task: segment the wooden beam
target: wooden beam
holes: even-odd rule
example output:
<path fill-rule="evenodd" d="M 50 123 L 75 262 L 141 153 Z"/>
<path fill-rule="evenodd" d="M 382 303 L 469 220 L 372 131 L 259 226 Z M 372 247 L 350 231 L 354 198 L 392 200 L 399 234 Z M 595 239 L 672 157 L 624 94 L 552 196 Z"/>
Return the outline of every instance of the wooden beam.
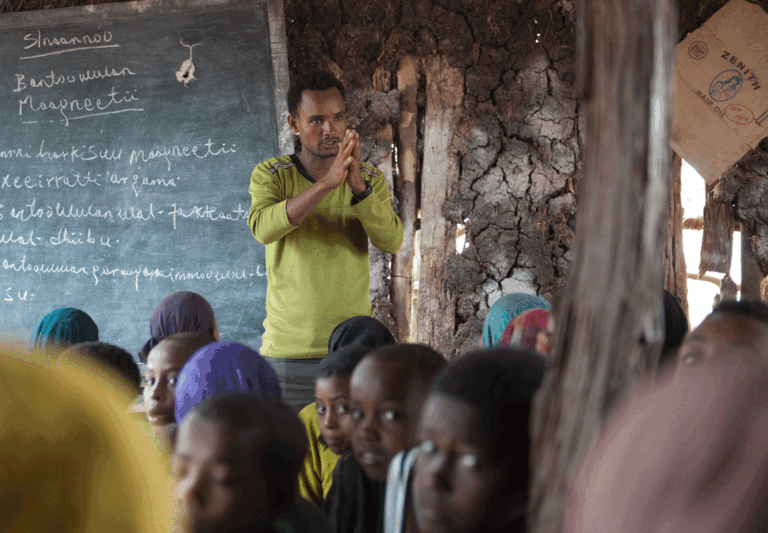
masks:
<path fill-rule="evenodd" d="M 397 74 L 397 85 L 400 96 L 400 115 L 397 133 L 397 179 L 395 183 L 395 196 L 398 201 L 398 210 L 403 226 L 404 234 L 403 243 L 398 253 L 393 256 L 391 294 L 397 339 L 403 342 L 413 341 L 410 323 L 412 312 L 413 290 L 413 266 L 418 204 L 417 184 L 418 166 L 417 95 L 419 80 L 416 59 L 407 55 L 400 62 Z"/>
<path fill-rule="evenodd" d="M 682 160 L 679 155 L 673 152 L 671 179 L 671 191 L 669 205 L 669 217 L 667 242 L 665 250 L 665 258 L 666 268 L 664 288 L 679 299 L 687 317 L 689 314 L 687 295 L 687 269 L 684 252 L 683 241 L 683 211 L 681 199 L 681 174 Z"/>
<path fill-rule="evenodd" d="M 746 224 L 743 224 L 741 234 L 741 286 L 741 300 L 762 300 L 762 294 L 761 285 L 762 279 L 761 272 L 754 254 L 753 246 L 754 234 L 754 230 Z"/>
<path fill-rule="evenodd" d="M 419 293 L 417 302 L 416 341 L 427 344 L 449 357 L 453 353 L 452 341 L 455 331 L 455 297 L 447 288 L 447 268 L 455 252 L 456 229 L 443 215 L 443 207 L 450 193 L 457 185 L 459 177 L 459 157 L 452 148 L 452 143 L 462 111 L 464 80 L 462 70 L 449 66 L 443 55 L 429 57 L 426 66 L 426 90 L 427 94 L 424 137 L 423 170 L 421 174 L 421 212 Z"/>
<path fill-rule="evenodd" d="M 702 241 L 699 271 L 702 275 L 708 272 L 717 272 L 725 274 L 730 273 L 732 258 L 734 215 L 734 205 L 715 201 L 713 193 L 715 187 L 715 183 L 706 185 L 706 198 L 704 210 L 704 232 Z"/>
<path fill-rule="evenodd" d="M 529 530 L 533 533 L 559 533 L 562 529 L 562 514 L 572 478 L 618 396 L 654 372 L 663 341 L 662 296 L 672 154 L 669 148 L 672 96 L 669 81 L 672 77 L 677 15 L 676 5 L 671 0 L 585 0 L 578 2 L 577 39 L 577 73 L 586 126 L 583 174 L 575 238 L 576 255 L 557 310 L 553 361 L 534 405 L 531 446 L 533 474 L 529 512 Z"/>

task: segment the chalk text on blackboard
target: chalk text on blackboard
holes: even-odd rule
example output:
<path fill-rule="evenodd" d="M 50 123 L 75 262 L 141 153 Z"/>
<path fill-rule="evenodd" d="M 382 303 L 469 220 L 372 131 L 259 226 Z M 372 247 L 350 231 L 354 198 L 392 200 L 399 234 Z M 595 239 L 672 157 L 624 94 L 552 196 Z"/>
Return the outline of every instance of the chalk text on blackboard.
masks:
<path fill-rule="evenodd" d="M 73 74 L 57 74 L 52 70 L 47 76 L 38 79 L 32 78 L 25 82 L 26 75 L 16 73 L 16 88 L 11 92 L 19 93 L 29 88 L 51 88 L 57 85 L 64 84 L 69 84 L 107 78 L 116 77 L 135 76 L 136 74 L 127 67 L 125 67 L 119 70 L 113 67 L 106 67 L 101 70 L 86 70 L 77 74 L 77 77 Z"/>
<path fill-rule="evenodd" d="M 121 96 L 117 91 L 113 86 L 107 95 L 109 99 L 103 102 L 101 98 L 94 99 L 86 98 L 81 101 L 77 99 L 71 100 L 62 98 L 57 101 L 51 100 L 47 101 L 35 101 L 30 94 L 23 99 L 19 99 L 19 115 L 23 116 L 25 110 L 34 112 L 56 110 L 63 116 L 63 120 L 68 127 L 70 120 L 79 119 L 107 114 L 121 113 L 128 111 L 143 111 L 143 109 L 134 108 L 105 112 L 103 111 L 114 105 L 131 102 L 140 100 L 135 94 L 138 89 L 126 91 Z M 83 111 L 90 113 L 72 117 L 72 113 L 82 112 Z"/>
<path fill-rule="evenodd" d="M 67 149 L 60 151 L 50 151 L 44 148 L 45 139 L 41 140 L 40 148 L 36 156 L 38 158 L 53 160 L 63 159 L 65 161 L 75 162 L 75 160 L 90 161 L 97 159 L 112 160 L 121 160 L 122 149 L 115 150 L 103 149 L 97 149 L 92 145 L 87 147 L 83 145 L 79 147 L 72 146 L 71 149 Z"/>
<path fill-rule="evenodd" d="M 119 44 L 110 44 L 113 38 L 113 34 L 108 31 L 90 33 L 82 36 L 64 37 L 43 37 L 41 30 L 36 30 L 26 34 L 23 39 L 27 43 L 24 47 L 24 50 L 47 50 L 44 52 L 32 55 L 20 56 L 20 59 L 24 60 L 78 51 L 109 48 L 116 48 L 120 46 Z"/>
<path fill-rule="evenodd" d="M 165 159 L 170 172 L 171 166 L 170 158 L 192 157 L 193 156 L 199 159 L 204 159 L 210 156 L 218 156 L 237 152 L 235 143 L 228 147 L 225 143 L 221 143 L 221 148 L 213 149 L 214 144 L 210 138 L 202 145 L 207 149 L 203 152 L 202 147 L 198 153 L 198 145 L 180 147 L 177 145 L 170 147 L 157 148 L 146 152 L 142 149 L 136 149 L 132 150 L 129 160 L 129 164 L 135 164 L 141 162 L 147 162 L 158 159 Z"/>

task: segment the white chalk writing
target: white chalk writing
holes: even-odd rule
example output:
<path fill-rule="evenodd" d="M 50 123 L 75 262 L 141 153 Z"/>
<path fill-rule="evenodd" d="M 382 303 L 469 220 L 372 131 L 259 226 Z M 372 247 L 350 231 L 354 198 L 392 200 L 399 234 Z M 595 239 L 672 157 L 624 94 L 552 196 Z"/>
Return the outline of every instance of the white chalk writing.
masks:
<path fill-rule="evenodd" d="M 138 89 L 120 92 L 113 86 L 108 94 L 100 98 L 68 99 L 63 97 L 56 100 L 36 100 L 29 94 L 23 99 L 19 99 L 19 115 L 24 117 L 24 112 L 58 111 L 63 118 L 58 120 L 64 121 L 68 127 L 70 120 L 79 119 L 106 114 L 130 111 L 143 111 L 143 108 L 128 108 L 106 112 L 103 111 L 115 105 L 138 101 L 140 99 L 135 94 Z M 75 115 L 84 111 L 88 114 Z"/>
<path fill-rule="evenodd" d="M 132 150 L 129 161 L 132 165 L 141 162 L 146 163 L 154 160 L 165 159 L 168 171 L 172 170 L 170 158 L 195 157 L 199 159 L 204 159 L 210 156 L 215 156 L 224 155 L 237 152 L 235 144 L 232 144 L 229 148 L 225 143 L 221 143 L 221 148 L 214 148 L 214 144 L 209 137 L 207 142 L 202 145 L 205 149 L 200 148 L 196 145 L 190 146 L 181 146 L 175 145 L 171 147 L 161 147 L 146 151 L 143 149 L 136 149 Z"/>
<path fill-rule="evenodd" d="M 248 211 L 244 210 L 240 204 L 230 213 L 223 212 L 214 207 L 208 205 L 202 206 L 193 206 L 185 210 L 179 207 L 175 203 L 171 205 L 171 211 L 167 214 L 172 217 L 174 230 L 177 229 L 177 217 L 181 217 L 187 219 L 207 220 L 216 221 L 222 220 L 229 221 L 235 221 L 247 219 Z"/>
<path fill-rule="evenodd" d="M 15 87 L 11 92 L 18 93 L 30 88 L 50 88 L 64 84 L 82 83 L 93 80 L 117 77 L 135 76 L 137 74 L 126 67 L 120 69 L 113 67 L 105 67 L 102 69 L 86 70 L 81 72 L 62 74 L 51 70 L 49 74 L 41 78 L 33 78 L 23 74 L 15 73 Z"/>

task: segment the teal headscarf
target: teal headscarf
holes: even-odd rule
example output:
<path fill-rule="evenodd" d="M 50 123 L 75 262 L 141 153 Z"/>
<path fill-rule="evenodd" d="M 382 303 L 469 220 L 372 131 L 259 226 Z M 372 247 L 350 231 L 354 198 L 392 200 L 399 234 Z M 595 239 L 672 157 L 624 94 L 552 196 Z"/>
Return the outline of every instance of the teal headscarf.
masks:
<path fill-rule="evenodd" d="M 490 348 L 498 346 L 502 338 L 506 326 L 517 316 L 525 311 L 536 309 L 552 310 L 550 304 L 541 298 L 527 293 L 514 293 L 503 296 L 493 304 L 489 310 L 484 322 L 482 332 L 483 347 Z"/>
<path fill-rule="evenodd" d="M 36 351 L 45 351 L 62 352 L 72 345 L 84 342 L 91 342 L 98 341 L 98 327 L 90 316 L 83 311 L 73 308 L 60 308 L 49 313 L 42 318 L 35 328 L 29 340 L 29 349 Z"/>

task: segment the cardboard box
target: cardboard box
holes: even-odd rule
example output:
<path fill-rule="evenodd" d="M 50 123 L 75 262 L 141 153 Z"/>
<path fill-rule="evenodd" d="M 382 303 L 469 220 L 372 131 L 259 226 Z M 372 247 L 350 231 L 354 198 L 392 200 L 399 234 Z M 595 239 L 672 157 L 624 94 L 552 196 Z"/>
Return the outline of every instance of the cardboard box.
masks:
<path fill-rule="evenodd" d="M 717 179 L 746 153 L 757 146 L 768 133 L 768 14 L 758 6 L 742 0 L 731 0 L 701 27 L 687 36 L 676 48 L 676 92 L 671 147 L 684 159 L 709 183 Z"/>

